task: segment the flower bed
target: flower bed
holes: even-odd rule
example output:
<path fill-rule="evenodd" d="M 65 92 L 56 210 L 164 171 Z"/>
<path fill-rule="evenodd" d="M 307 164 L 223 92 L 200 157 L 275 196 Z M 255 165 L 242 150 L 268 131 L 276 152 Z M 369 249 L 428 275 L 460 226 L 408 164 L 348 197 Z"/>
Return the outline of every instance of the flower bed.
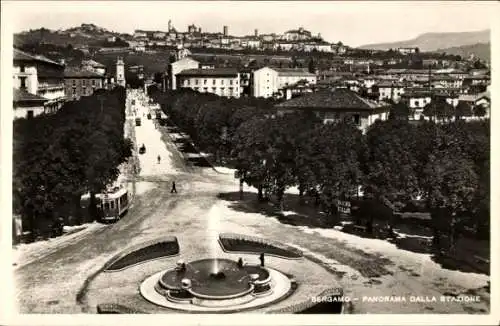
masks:
<path fill-rule="evenodd" d="M 180 250 L 179 245 L 176 238 L 175 239 L 157 242 L 142 248 L 132 251 L 112 260 L 112 263 L 104 271 L 118 271 L 131 266 L 148 261 L 155 259 L 164 258 L 174 256 L 179 254 Z"/>
<path fill-rule="evenodd" d="M 297 259 L 303 256 L 301 251 L 295 248 L 278 243 L 269 241 L 261 238 L 253 237 L 242 235 L 225 233 L 219 236 L 219 242 L 225 252 L 232 252 L 249 253 L 260 254 L 262 253 L 282 258 L 293 259 Z"/>

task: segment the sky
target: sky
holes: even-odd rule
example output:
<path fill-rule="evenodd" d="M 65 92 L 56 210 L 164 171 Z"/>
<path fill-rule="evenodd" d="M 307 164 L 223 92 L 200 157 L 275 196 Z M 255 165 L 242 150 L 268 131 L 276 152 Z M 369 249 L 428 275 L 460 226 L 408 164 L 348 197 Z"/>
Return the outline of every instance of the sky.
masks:
<path fill-rule="evenodd" d="M 157 1 L 87 1 L 83 2 L 71 1 L 18 1 L 2 1 L 3 9 L 9 9 L 10 27 L 15 32 L 43 27 L 51 29 L 64 29 L 86 23 L 93 23 L 101 27 L 118 32 L 133 33 L 134 29 L 157 30 L 166 30 L 169 18 L 178 31 L 186 31 L 188 25 L 193 23 L 207 32 L 222 32 L 224 24 L 228 26 L 230 35 L 248 35 L 254 33 L 254 29 L 258 29 L 260 33 L 282 33 L 290 29 L 295 29 L 301 26 L 315 34 L 321 33 L 322 38 L 330 42 L 342 42 L 350 46 L 358 46 L 366 44 L 407 40 L 428 32 L 456 32 L 488 29 L 498 7 L 495 2 L 448 1 L 438 2 L 411 1 L 395 2 L 372 1 L 368 2 L 355 1 L 351 2 L 323 1 L 314 2 L 288 1 Z"/>

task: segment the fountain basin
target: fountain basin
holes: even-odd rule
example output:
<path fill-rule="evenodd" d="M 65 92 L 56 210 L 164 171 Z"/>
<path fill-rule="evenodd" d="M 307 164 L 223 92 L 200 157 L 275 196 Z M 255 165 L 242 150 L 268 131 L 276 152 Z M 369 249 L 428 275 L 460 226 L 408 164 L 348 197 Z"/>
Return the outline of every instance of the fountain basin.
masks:
<path fill-rule="evenodd" d="M 194 261 L 186 264 L 186 268 L 181 271 L 175 268 L 167 271 L 162 275 L 158 283 L 157 291 L 164 295 L 164 290 L 178 292 L 182 290 L 189 292 L 194 297 L 202 299 L 221 300 L 242 297 L 250 293 L 254 290 L 254 284 L 262 284 L 270 282 L 270 276 L 267 270 L 259 266 L 247 266 L 239 267 L 236 261 L 228 259 L 211 259 L 213 258 Z M 190 280 L 191 284 L 189 289 L 183 288 L 181 281 L 185 279 Z M 250 274 L 259 274 L 258 280 L 254 282 L 251 281 Z"/>

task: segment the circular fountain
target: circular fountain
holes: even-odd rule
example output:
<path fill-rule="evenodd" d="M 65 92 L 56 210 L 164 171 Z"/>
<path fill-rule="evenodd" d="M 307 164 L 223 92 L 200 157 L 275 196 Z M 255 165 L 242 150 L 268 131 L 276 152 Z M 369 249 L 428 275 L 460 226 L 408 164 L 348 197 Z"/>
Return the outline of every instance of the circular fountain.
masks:
<path fill-rule="evenodd" d="M 265 305 L 279 300 L 287 295 L 291 289 L 291 282 L 288 277 L 276 270 L 256 265 L 241 265 L 230 259 L 204 259 L 182 264 L 170 269 L 156 274 L 146 279 L 141 286 L 141 294 L 149 301 L 168 308 L 179 310 L 186 310 L 195 312 L 228 311 L 241 311 Z"/>

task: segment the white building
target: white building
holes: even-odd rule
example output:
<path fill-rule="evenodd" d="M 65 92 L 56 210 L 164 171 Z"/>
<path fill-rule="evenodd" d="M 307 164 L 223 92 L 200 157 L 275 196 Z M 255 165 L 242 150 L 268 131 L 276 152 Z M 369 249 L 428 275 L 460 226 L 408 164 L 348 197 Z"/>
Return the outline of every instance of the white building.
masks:
<path fill-rule="evenodd" d="M 262 97 L 267 98 L 272 97 L 274 93 L 278 91 L 278 72 L 275 70 L 268 67 L 264 67 L 253 72 L 253 86 L 252 95 L 255 97 Z"/>
<path fill-rule="evenodd" d="M 232 97 L 239 98 L 241 93 L 240 86 L 240 76 L 236 69 L 230 68 L 216 68 L 214 69 L 190 69 L 184 70 L 177 74 L 176 75 L 176 81 L 179 88 L 188 88 L 203 93 L 210 93 L 225 97 Z"/>
<path fill-rule="evenodd" d="M 102 64 L 91 59 L 89 60 L 83 60 L 81 65 L 83 70 L 84 69 L 87 70 L 92 71 L 99 74 L 104 75 L 106 74 L 106 66 Z"/>
<path fill-rule="evenodd" d="M 187 57 L 181 59 L 170 64 L 168 68 L 169 82 L 169 88 L 173 90 L 177 89 L 176 76 L 182 71 L 190 69 L 198 69 L 200 64 L 199 62 L 191 58 Z"/>
<path fill-rule="evenodd" d="M 317 80 L 317 76 L 303 69 L 287 68 L 274 68 L 264 67 L 253 72 L 253 96 L 258 97 L 271 97 L 280 90 L 288 86 L 296 84 L 300 81 L 306 81 L 310 84 L 316 84 Z"/>
<path fill-rule="evenodd" d="M 405 92 L 405 88 L 403 84 L 395 82 L 387 81 L 383 81 L 377 84 L 377 85 L 379 93 L 379 100 L 393 100 L 394 102 L 398 102 L 402 98 L 401 97 Z"/>
<path fill-rule="evenodd" d="M 47 99 L 44 103 L 44 113 L 49 113 L 57 111 L 65 101 L 64 64 L 59 63 L 42 56 L 29 54 L 14 48 L 13 61 L 13 88 L 20 91 L 15 93 L 16 97 L 14 102 L 15 110 L 22 113 L 17 114 L 15 111 L 14 117 L 25 116 L 30 117 L 41 113 L 40 109 L 32 109 L 28 106 L 26 110 L 23 108 L 22 104 L 29 100 L 31 104 L 35 102 L 41 104 L 41 98 Z"/>

